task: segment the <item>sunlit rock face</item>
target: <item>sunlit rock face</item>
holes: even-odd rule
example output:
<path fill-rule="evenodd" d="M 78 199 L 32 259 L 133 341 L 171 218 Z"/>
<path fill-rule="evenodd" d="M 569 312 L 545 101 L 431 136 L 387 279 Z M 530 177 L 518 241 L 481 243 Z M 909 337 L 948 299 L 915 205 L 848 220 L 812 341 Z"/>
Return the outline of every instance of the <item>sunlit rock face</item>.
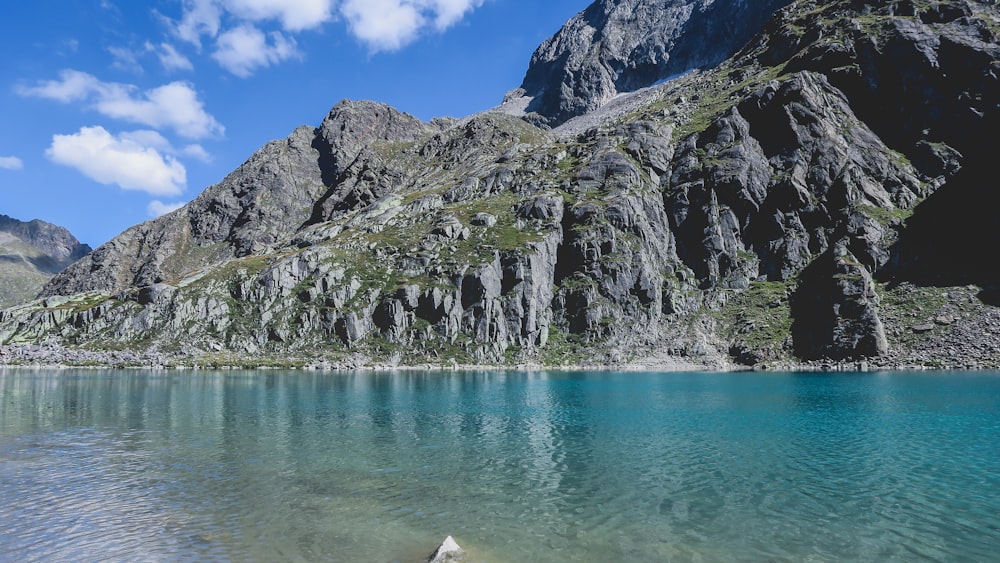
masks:
<path fill-rule="evenodd" d="M 556 126 L 571 118 L 596 109 L 621 92 L 630 92 L 692 69 L 714 67 L 733 54 L 757 33 L 776 10 L 791 2 L 785 0 L 599 0 L 573 18 L 557 33 L 536 50 L 518 94 L 532 98 L 527 107 L 533 121 L 546 126 Z"/>

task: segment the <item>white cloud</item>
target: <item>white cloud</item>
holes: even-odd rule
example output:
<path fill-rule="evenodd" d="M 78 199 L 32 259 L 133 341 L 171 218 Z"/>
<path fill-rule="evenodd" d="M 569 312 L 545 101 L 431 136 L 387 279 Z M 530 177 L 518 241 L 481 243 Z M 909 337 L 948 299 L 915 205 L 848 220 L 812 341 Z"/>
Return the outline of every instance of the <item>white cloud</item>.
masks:
<path fill-rule="evenodd" d="M 189 71 L 194 69 L 193 63 L 186 57 L 177 51 L 171 44 L 161 42 L 158 46 L 148 42 L 145 45 L 146 51 L 155 53 L 164 69 L 168 71 Z"/>
<path fill-rule="evenodd" d="M 240 22 L 261 22 L 273 20 L 280 22 L 282 29 L 287 32 L 295 32 L 315 28 L 332 19 L 334 0 L 184 0 L 181 20 L 171 22 L 174 34 L 180 39 L 200 47 L 203 35 L 214 39 L 221 31 L 224 16 Z"/>
<path fill-rule="evenodd" d="M 331 19 L 333 0 L 224 0 L 224 5 L 228 12 L 237 18 L 252 21 L 279 20 L 285 31 L 294 32 L 317 27 Z"/>
<path fill-rule="evenodd" d="M 212 56 L 221 66 L 233 74 L 244 78 L 250 76 L 255 69 L 268 66 L 298 56 L 295 41 L 277 32 L 270 33 L 270 39 L 260 30 L 248 23 L 219 34 L 217 41 L 217 49 Z"/>
<path fill-rule="evenodd" d="M 154 145 L 162 145 L 163 137 L 152 131 L 140 131 L 128 133 L 115 137 L 102 127 L 82 127 L 78 133 L 69 135 L 54 135 L 51 146 L 46 151 L 47 157 L 55 163 L 75 168 L 90 179 L 105 185 L 116 184 L 124 189 L 144 191 L 153 195 L 172 196 L 182 193 L 186 184 L 186 171 L 183 165 L 171 156 L 161 154 L 157 147 L 147 145 L 142 141 L 152 141 Z"/>
<path fill-rule="evenodd" d="M 147 207 L 147 212 L 150 217 L 156 218 L 176 210 L 184 206 L 185 202 L 169 203 L 165 203 L 158 200 L 152 200 Z"/>
<path fill-rule="evenodd" d="M 23 167 L 23 162 L 20 158 L 11 156 L 5 157 L 0 157 L 0 169 L 15 170 L 21 170 Z"/>
<path fill-rule="evenodd" d="M 117 85 L 106 89 L 94 104 L 97 111 L 107 116 L 157 128 L 170 128 L 185 137 L 198 139 L 222 134 L 225 128 L 206 112 L 196 92 L 190 84 L 185 82 L 173 82 L 166 85 L 146 91 L 135 97 L 136 87 Z"/>
<path fill-rule="evenodd" d="M 18 92 L 23 95 L 51 99 L 66 103 L 74 101 L 86 101 L 93 109 L 106 116 L 156 128 L 168 128 L 185 137 L 197 139 L 224 134 L 224 127 L 212 116 L 205 111 L 204 106 L 190 83 L 180 81 L 142 92 L 134 85 L 102 82 L 92 75 L 74 70 L 65 70 L 60 73 L 61 81 L 44 81 L 33 87 L 19 87 Z"/>
<path fill-rule="evenodd" d="M 66 103 L 85 100 L 101 87 L 101 82 L 94 76 L 83 72 L 72 70 L 63 70 L 59 74 L 61 80 L 41 81 L 34 87 L 17 86 L 16 90 L 20 95 L 50 99 Z"/>
<path fill-rule="evenodd" d="M 339 0 L 194 0 L 183 0 L 182 17 L 178 20 L 167 20 L 177 38 L 201 47 L 203 38 L 215 39 L 216 51 L 211 55 L 223 68 L 240 77 L 248 77 L 255 71 L 299 56 L 293 34 L 304 30 L 316 28 L 332 20 L 334 8 L 339 4 L 339 13 L 345 19 L 351 33 L 374 51 L 391 51 L 400 49 L 414 41 L 425 31 L 441 32 L 461 21 L 467 14 L 483 4 L 485 0 Z M 282 31 L 265 34 L 266 22 L 276 22 Z"/>
<path fill-rule="evenodd" d="M 112 68 L 129 72 L 140 75 L 145 73 L 140 58 L 152 53 L 157 57 L 160 63 L 166 71 L 186 70 L 190 71 L 194 68 L 192 62 L 169 43 L 161 43 L 157 46 L 147 40 L 141 48 L 111 47 L 107 49 L 113 58 Z"/>
<path fill-rule="evenodd" d="M 131 142 L 141 146 L 154 149 L 166 155 L 176 156 L 181 155 L 208 163 L 212 161 L 211 155 L 199 144 L 190 144 L 178 150 L 173 147 L 170 141 L 155 131 L 149 130 L 139 130 L 135 131 L 122 133 L 118 136 L 121 140 Z"/>
<path fill-rule="evenodd" d="M 341 12 L 348 22 L 351 31 L 356 37 L 376 51 L 384 50 L 389 51 L 398 49 L 414 40 L 426 21 L 418 8 L 412 4 L 398 0 L 346 0 L 341 7 Z"/>
<path fill-rule="evenodd" d="M 211 163 L 213 160 L 212 156 L 199 144 L 192 144 L 185 147 L 181 150 L 182 154 L 200 161 L 204 163 Z"/>
<path fill-rule="evenodd" d="M 79 48 L 79 41 L 76 39 L 69 39 L 61 42 L 61 47 L 65 48 L 64 52 L 61 48 L 55 52 L 59 55 L 64 56 L 78 52 Z"/>
<path fill-rule="evenodd" d="M 143 74 L 144 70 L 142 66 L 139 62 L 138 58 L 141 53 L 137 53 L 127 48 L 117 47 L 109 47 L 108 51 L 112 56 L 114 60 L 111 66 L 117 69 L 136 74 Z"/>
<path fill-rule="evenodd" d="M 169 141 L 156 131 L 148 130 L 139 130 L 135 131 L 120 133 L 119 138 L 123 141 L 130 142 L 145 147 L 152 148 L 165 153 L 175 153 Z"/>
<path fill-rule="evenodd" d="M 222 10 L 215 0 L 184 0 L 182 17 L 180 21 L 174 23 L 173 30 L 175 35 L 182 40 L 201 47 L 201 36 L 206 35 L 213 38 L 218 34 L 221 24 Z"/>
<path fill-rule="evenodd" d="M 457 23 L 470 11 L 482 5 L 483 0 L 343 0 L 340 10 L 348 23 L 351 33 L 375 51 L 388 51 L 397 50 L 414 41 L 425 28 L 430 27 L 439 32 Z"/>
<path fill-rule="evenodd" d="M 427 4 L 429 10 L 433 12 L 434 16 L 434 26 L 437 31 L 442 31 L 456 24 L 464 18 L 467 13 L 479 7 L 483 4 L 483 0 L 430 0 Z"/>
<path fill-rule="evenodd" d="M 213 56 L 223 67 L 239 76 L 249 76 L 255 69 L 278 63 L 295 55 L 295 42 L 286 35 L 271 33 L 272 45 L 267 45 L 259 24 L 273 21 L 278 23 L 285 34 L 316 28 L 332 20 L 334 7 L 339 3 L 333 0 L 184 0 L 182 18 L 171 22 L 175 36 L 200 47 L 203 37 L 216 38 L 217 50 Z M 375 51 L 397 50 L 416 40 L 424 30 L 443 31 L 459 22 L 470 12 L 483 4 L 485 0 L 340 0 L 339 11 L 346 21 L 351 33 Z"/>

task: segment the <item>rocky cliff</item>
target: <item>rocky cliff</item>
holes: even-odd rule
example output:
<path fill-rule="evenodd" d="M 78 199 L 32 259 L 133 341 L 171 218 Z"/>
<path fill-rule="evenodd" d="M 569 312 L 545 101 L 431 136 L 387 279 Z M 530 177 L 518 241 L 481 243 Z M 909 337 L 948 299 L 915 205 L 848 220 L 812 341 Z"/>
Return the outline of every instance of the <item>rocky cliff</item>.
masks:
<path fill-rule="evenodd" d="M 0 214 L 0 309 L 24 303 L 34 298 L 45 284 L 57 273 L 73 262 L 90 252 L 92 248 L 80 243 L 67 229 L 35 219 L 29 222 L 23 222 Z"/>
<path fill-rule="evenodd" d="M 714 365 L 863 360 L 877 365 L 1000 366 L 1000 317 L 997 306 L 996 176 L 988 142 L 1000 114 L 1000 19 L 991 0 L 808 1 L 768 3 L 599 0 L 537 51 L 524 84 L 541 101 L 552 84 L 575 84 L 522 119 L 503 111 L 426 123 L 377 103 L 341 101 L 318 127 L 300 127 L 287 139 L 269 143 L 232 174 L 181 210 L 128 230 L 52 280 L 35 303 L 0 314 L 0 342 L 117 350 L 228 363 L 244 358 L 296 358 L 302 361 L 404 363 L 625 363 L 652 357 L 679 357 Z M 605 103 L 608 95 L 649 85 L 695 65 L 701 69 Z M 712 52 L 693 53 L 722 35 L 729 40 Z"/>
<path fill-rule="evenodd" d="M 658 81 L 693 69 L 714 67 L 729 57 L 754 36 L 777 9 L 789 4 L 792 0 L 599 0 L 571 20 L 556 34 L 536 49 L 520 89 L 511 93 L 510 97 L 526 97 L 528 119 L 538 124 L 553 126 L 598 108 L 618 94 L 649 86 Z"/>

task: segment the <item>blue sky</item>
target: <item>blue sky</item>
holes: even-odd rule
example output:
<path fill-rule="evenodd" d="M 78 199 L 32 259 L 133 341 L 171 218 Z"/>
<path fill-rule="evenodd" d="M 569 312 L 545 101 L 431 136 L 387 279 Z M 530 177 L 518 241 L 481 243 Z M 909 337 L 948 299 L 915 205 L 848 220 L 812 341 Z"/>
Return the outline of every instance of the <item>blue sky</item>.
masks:
<path fill-rule="evenodd" d="M 283 138 L 301 124 L 318 125 L 333 104 L 344 98 L 378 100 L 426 120 L 436 116 L 463 116 L 498 105 L 506 91 L 519 85 L 534 48 L 591 0 L 34 0 L 30 2 L 3 2 L 0 18 L 0 213 L 24 220 L 37 218 L 68 227 L 79 239 L 96 247 L 121 231 L 190 200 L 238 166 L 266 141 Z"/>

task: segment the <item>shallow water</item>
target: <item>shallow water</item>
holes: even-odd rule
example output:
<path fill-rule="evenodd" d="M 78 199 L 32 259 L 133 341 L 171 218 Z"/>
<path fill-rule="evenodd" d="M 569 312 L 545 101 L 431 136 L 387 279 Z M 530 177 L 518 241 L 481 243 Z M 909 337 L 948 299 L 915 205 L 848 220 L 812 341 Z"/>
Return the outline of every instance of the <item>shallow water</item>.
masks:
<path fill-rule="evenodd" d="M 376 373 L 162 372 L 0 370 L 0 559 L 14 561 L 275 560 L 417 562 L 449 533 L 478 561 L 831 561 L 996 560 L 1000 542 L 1000 374 L 923 373 L 919 374 Z"/>

